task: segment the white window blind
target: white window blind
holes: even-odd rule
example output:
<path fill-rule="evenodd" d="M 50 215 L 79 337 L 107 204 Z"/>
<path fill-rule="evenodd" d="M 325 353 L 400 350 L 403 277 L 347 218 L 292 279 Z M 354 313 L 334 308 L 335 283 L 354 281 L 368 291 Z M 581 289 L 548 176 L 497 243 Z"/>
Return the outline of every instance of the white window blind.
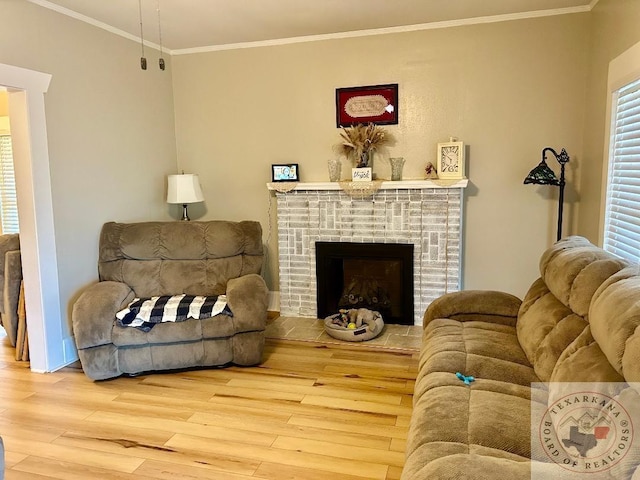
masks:
<path fill-rule="evenodd" d="M 634 262 L 640 262 L 640 79 L 616 91 L 612 109 L 612 130 L 606 203 L 604 242 L 604 249 Z"/>
<path fill-rule="evenodd" d="M 10 135 L 0 135 L 0 220 L 2 228 L 2 233 L 19 233 L 18 213 L 14 168 L 11 139 Z"/>

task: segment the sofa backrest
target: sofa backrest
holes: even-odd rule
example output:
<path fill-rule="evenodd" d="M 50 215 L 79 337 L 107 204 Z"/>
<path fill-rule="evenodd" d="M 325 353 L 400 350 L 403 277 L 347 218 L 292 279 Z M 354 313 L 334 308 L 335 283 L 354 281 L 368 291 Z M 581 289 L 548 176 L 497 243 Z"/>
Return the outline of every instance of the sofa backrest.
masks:
<path fill-rule="evenodd" d="M 606 357 L 611 366 L 628 382 L 640 382 L 640 267 L 636 265 L 624 269 L 613 275 L 603 283 L 594 296 L 590 310 L 589 318 L 591 334 Z"/>
<path fill-rule="evenodd" d="M 567 348 L 588 329 L 588 320 L 590 304 L 595 293 L 604 282 L 615 273 L 626 267 L 628 263 L 597 247 L 582 237 L 573 236 L 559 241 L 545 251 L 540 260 L 540 269 L 541 277 L 534 283 L 525 296 L 518 315 L 517 330 L 518 339 L 537 375 L 543 381 L 551 381 L 557 363 Z"/>
<path fill-rule="evenodd" d="M 217 295 L 225 293 L 227 281 L 251 273 L 261 273 L 263 255 L 262 232 L 260 224 L 254 221 L 231 222 L 225 221 L 192 222 L 180 221 L 172 222 L 120 223 L 109 222 L 103 226 L 100 238 L 99 257 L 99 276 L 101 281 L 108 280 L 122 282 L 130 286 L 138 297 L 179 294 Z"/>

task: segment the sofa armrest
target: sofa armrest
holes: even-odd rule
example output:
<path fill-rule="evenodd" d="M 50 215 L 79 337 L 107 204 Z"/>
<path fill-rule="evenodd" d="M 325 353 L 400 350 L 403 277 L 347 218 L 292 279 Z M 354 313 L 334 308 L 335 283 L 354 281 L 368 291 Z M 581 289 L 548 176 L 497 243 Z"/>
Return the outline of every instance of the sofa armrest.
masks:
<path fill-rule="evenodd" d="M 447 318 L 462 321 L 484 321 L 515 326 L 519 309 L 522 301 L 513 295 L 502 292 L 494 291 L 469 290 L 446 294 L 433 301 L 426 310 L 423 321 L 424 328 L 433 320 L 439 318 Z"/>
<path fill-rule="evenodd" d="M 227 298 L 227 303 L 233 314 L 233 321 L 237 332 L 263 331 L 266 327 L 268 300 L 268 291 L 264 279 L 260 276 L 256 274 L 249 274 L 228 281 L 226 294 Z"/>
<path fill-rule="evenodd" d="M 127 284 L 111 281 L 105 281 L 91 285 L 84 291 L 73 305 L 72 316 L 72 323 L 77 349 L 83 349 L 112 343 L 111 335 L 116 313 L 132 300 L 135 296 L 133 291 Z"/>

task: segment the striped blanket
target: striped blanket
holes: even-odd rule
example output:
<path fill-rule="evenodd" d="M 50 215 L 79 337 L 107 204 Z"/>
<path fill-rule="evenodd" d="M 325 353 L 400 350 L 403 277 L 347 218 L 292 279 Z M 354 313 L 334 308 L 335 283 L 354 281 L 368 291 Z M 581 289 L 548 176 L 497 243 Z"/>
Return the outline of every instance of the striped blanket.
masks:
<path fill-rule="evenodd" d="M 189 319 L 203 319 L 222 314 L 223 315 L 234 316 L 228 307 L 225 295 L 215 296 L 197 296 L 182 294 L 171 296 L 159 296 L 148 298 L 136 298 L 124 309 L 116 313 L 117 325 L 125 327 L 135 327 L 146 332 L 150 331 L 155 324 L 166 322 L 180 322 Z"/>

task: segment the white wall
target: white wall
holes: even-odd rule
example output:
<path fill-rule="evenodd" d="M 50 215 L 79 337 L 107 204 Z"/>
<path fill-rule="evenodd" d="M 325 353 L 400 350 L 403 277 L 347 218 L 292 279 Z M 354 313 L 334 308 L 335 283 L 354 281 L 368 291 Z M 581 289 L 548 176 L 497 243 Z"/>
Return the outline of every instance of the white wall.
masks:
<path fill-rule="evenodd" d="M 70 336 L 70 309 L 81 288 L 97 279 L 97 247 L 100 228 L 105 221 L 131 221 L 169 219 L 168 209 L 164 202 L 166 175 L 176 171 L 175 141 L 170 60 L 166 72 L 152 68 L 142 72 L 139 67 L 139 45 L 91 26 L 23 1 L 4 1 L 2 5 L 2 27 L 0 31 L 0 62 L 52 74 L 51 84 L 45 97 L 53 210 L 63 336 Z"/>
<path fill-rule="evenodd" d="M 386 153 L 406 158 L 405 177 L 421 177 L 427 160 L 435 164 L 436 144 L 456 135 L 468 145 L 468 175 L 472 184 L 465 192 L 464 287 L 499 289 L 522 295 L 538 274 L 538 260 L 543 250 L 556 239 L 557 190 L 551 187 L 523 186 L 524 176 L 539 162 L 543 147 L 566 148 L 572 157 L 568 177 L 565 235 L 573 231 L 582 147 L 589 13 L 463 27 L 270 47 L 175 56 L 173 69 L 178 161 L 179 168 L 201 175 L 207 208 L 199 212 L 202 218 L 256 219 L 262 222 L 266 240 L 269 222 L 269 197 L 264 184 L 270 180 L 270 163 L 299 162 L 302 181 L 327 181 L 327 159 L 333 156 L 332 145 L 338 142 L 334 104 L 335 87 L 399 83 L 399 125 L 387 127 L 397 138 L 397 144 Z M 277 290 L 277 238 L 275 230 L 271 235 L 267 276 L 270 289 Z M 383 176 L 389 176 L 389 165 L 377 158 L 374 169 Z"/>
<path fill-rule="evenodd" d="M 586 113 L 584 141 L 584 154 L 582 174 L 582 194 L 580 200 L 579 232 L 595 243 L 601 238 L 603 221 L 601 207 L 606 175 L 605 159 L 608 154 L 605 145 L 605 141 L 608 119 L 606 112 L 607 101 L 611 93 L 607 84 L 609 63 L 640 40 L 640 0 L 600 0 L 590 14 L 590 30 L 589 43 L 590 61 L 587 78 Z"/>

